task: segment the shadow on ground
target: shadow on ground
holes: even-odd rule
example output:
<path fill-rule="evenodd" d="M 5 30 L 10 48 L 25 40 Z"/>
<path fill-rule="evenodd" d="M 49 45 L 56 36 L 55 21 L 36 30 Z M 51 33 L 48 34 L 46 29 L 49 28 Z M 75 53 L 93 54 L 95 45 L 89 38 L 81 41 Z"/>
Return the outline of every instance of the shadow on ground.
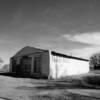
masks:
<path fill-rule="evenodd" d="M 7 72 L 5 73 L 0 73 L 0 75 L 11 77 L 18 78 L 30 78 L 39 79 L 39 77 L 35 77 L 34 75 L 34 77 L 30 75 L 20 75 L 22 74 L 19 75 L 15 73 L 11 73 Z"/>
<path fill-rule="evenodd" d="M 51 85 L 53 84 L 49 85 L 51 84 L 44 86 L 38 86 L 34 88 L 41 90 L 55 89 L 94 89 L 96 88 L 85 87 L 86 86 L 73 85 L 71 84 L 69 85 L 65 83 L 66 84 L 55 83 L 57 84 L 55 84 Z M 100 89 L 98 89 L 98 90 L 99 90 Z M 97 89 L 96 89 L 96 90 L 97 90 Z"/>
<path fill-rule="evenodd" d="M 62 80 L 58 81 L 60 80 L 46 80 L 48 79 L 44 80 L 44 83 L 43 80 L 38 81 L 40 80 L 37 81 L 39 82 L 35 82 L 35 81 L 32 83 L 37 85 L 35 87 L 31 87 L 31 90 L 32 88 L 41 90 L 56 89 L 96 89 L 97 90 L 98 89 L 99 91 L 99 88 L 92 87 L 86 86 L 79 80 L 75 80 L 71 82 L 67 81 L 67 78 L 64 82 L 64 80 L 60 81 Z M 25 76 L 27 75 L 23 76 L 25 75 L 21 76 L 23 75 L 17 75 L 13 73 L 0 73 L 0 75 L 5 76 L 16 78 L 26 78 L 37 79 L 39 78 L 28 76 L 30 75 Z M 23 89 L 28 88 L 29 90 L 30 87 L 18 87 L 19 89 Z"/>

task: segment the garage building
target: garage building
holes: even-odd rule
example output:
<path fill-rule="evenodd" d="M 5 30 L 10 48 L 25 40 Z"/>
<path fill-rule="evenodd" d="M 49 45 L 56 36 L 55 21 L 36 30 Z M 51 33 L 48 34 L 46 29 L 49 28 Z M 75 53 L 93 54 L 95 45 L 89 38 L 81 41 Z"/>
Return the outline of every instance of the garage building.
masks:
<path fill-rule="evenodd" d="M 59 53 L 53 51 L 40 49 L 28 46 L 27 46 L 23 48 L 12 57 L 11 56 L 10 63 L 10 69 L 11 73 L 13 73 L 17 75 L 24 76 L 32 77 L 43 78 L 56 79 L 64 77 L 71 75 L 75 75 L 88 73 L 89 71 L 89 60 L 77 57 L 75 57 Z"/>

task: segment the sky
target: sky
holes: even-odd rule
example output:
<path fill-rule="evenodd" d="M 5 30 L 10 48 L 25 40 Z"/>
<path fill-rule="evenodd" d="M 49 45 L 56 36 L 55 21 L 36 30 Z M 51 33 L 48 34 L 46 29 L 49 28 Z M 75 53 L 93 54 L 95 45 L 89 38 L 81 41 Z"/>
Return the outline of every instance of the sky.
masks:
<path fill-rule="evenodd" d="M 53 50 L 58 52 L 67 54 L 88 59 L 93 54 L 97 52 L 100 52 L 100 0 L 0 0 L 0 57 L 3 59 L 4 63 L 9 63 L 9 58 L 11 57 L 18 51 L 22 48 L 26 46 L 30 46 L 45 49 Z"/>

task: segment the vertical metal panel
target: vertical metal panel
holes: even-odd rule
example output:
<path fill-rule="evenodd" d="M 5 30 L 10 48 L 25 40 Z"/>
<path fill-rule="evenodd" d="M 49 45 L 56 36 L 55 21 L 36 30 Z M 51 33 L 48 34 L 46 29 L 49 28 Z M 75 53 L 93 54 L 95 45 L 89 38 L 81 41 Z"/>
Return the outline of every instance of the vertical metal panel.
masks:
<path fill-rule="evenodd" d="M 32 56 L 31 65 L 31 76 L 34 72 L 34 56 Z"/>
<path fill-rule="evenodd" d="M 47 51 L 45 52 L 43 52 L 41 56 L 41 74 L 46 78 L 48 78 L 50 70 L 49 67 L 49 60 L 50 62 L 49 56 L 49 52 Z"/>
<path fill-rule="evenodd" d="M 39 54 L 38 56 L 34 57 L 34 73 L 39 73 L 40 75 L 41 71 L 41 56 Z"/>
<path fill-rule="evenodd" d="M 55 55 L 51 55 L 51 59 L 52 57 L 51 61 L 52 60 L 50 65 L 51 69 L 50 72 L 51 70 L 51 74 L 50 74 L 52 78 L 56 79 L 57 78 L 65 77 L 69 75 L 73 75 L 80 74 L 88 73 L 89 71 L 89 62 L 80 60 L 67 58 L 61 57 Z"/>
<path fill-rule="evenodd" d="M 10 62 L 10 72 L 12 72 L 12 61 L 13 61 L 11 57 Z"/>
<path fill-rule="evenodd" d="M 31 64 L 32 58 L 30 57 L 23 57 L 21 61 L 21 70 L 19 70 L 23 73 L 21 74 L 31 74 Z"/>

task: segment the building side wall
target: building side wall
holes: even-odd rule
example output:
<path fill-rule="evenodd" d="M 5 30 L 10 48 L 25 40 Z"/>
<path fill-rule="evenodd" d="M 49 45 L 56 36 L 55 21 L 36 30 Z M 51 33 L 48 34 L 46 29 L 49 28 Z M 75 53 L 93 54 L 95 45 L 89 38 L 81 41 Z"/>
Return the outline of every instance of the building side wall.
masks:
<path fill-rule="evenodd" d="M 12 59 L 10 57 L 10 67 L 9 71 L 12 72 Z"/>
<path fill-rule="evenodd" d="M 22 64 L 21 63 L 21 58 L 23 57 L 15 57 L 17 58 L 10 59 L 10 72 L 15 73 L 17 72 L 17 69 L 18 65 Z M 20 67 L 22 67 L 21 65 Z"/>
<path fill-rule="evenodd" d="M 46 51 L 46 52 L 31 54 L 33 55 L 26 55 L 27 57 L 31 57 L 32 58 L 31 63 L 31 67 L 30 76 L 31 74 L 34 78 L 37 74 L 39 77 L 47 77 L 48 79 L 49 71 L 49 52 Z M 17 71 L 17 65 L 20 64 L 21 64 L 21 59 L 23 56 L 19 57 L 17 57 L 10 60 L 10 70 L 12 73 L 16 73 Z M 36 57 L 40 57 L 40 65 L 39 63 L 40 67 L 40 72 L 39 73 L 35 73 L 34 71 L 35 63 L 34 62 Z M 21 69 L 25 70 L 23 68 L 25 67 L 19 66 L 21 67 Z M 15 60 L 15 64 L 14 62 Z M 38 67 L 38 66 L 37 65 L 37 67 Z"/>
<path fill-rule="evenodd" d="M 49 70 L 50 72 L 49 67 L 49 52 L 43 52 L 41 56 L 41 61 L 42 59 L 41 63 L 42 61 L 41 66 L 41 73 L 44 77 L 48 78 L 49 74 Z"/>
<path fill-rule="evenodd" d="M 31 67 L 31 72 L 33 76 L 36 75 L 40 75 L 40 78 L 46 78 L 44 77 L 48 78 L 49 72 L 49 52 L 41 52 L 43 53 L 38 53 L 31 55 L 32 59 L 32 67 L 31 65 L 32 69 Z M 34 71 L 35 64 L 34 60 L 35 62 L 35 57 L 40 57 L 40 73 L 35 73 Z"/>
<path fill-rule="evenodd" d="M 87 73 L 89 72 L 89 62 L 88 61 L 84 61 L 75 59 L 66 58 L 52 55 L 50 55 L 50 60 L 51 58 L 50 63 L 50 77 L 52 77 L 54 79 L 64 77 L 71 75 L 75 75 Z"/>

